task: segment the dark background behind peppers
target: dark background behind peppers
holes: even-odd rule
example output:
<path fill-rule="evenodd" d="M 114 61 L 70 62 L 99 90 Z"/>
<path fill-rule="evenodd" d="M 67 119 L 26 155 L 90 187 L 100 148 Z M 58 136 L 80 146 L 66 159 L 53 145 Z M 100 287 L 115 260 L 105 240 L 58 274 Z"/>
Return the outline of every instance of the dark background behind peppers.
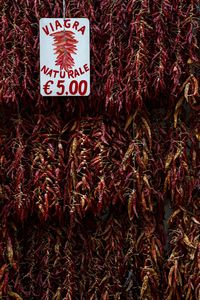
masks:
<path fill-rule="evenodd" d="M 199 235 L 200 231 L 200 126 L 199 122 L 200 6 L 198 0 L 182 1 L 66 1 L 66 17 L 87 17 L 91 21 L 91 95 L 87 97 L 42 98 L 39 93 L 39 19 L 46 17 L 62 17 L 63 1 L 6 1 L 0 1 L 1 27 L 1 46 L 0 63 L 2 70 L 0 89 L 0 237 L 0 299 L 63 299 L 67 300 L 128 299 L 184 299 L 188 300 L 199 299 L 200 287 L 198 261 L 200 253 Z M 172 211 L 166 227 L 165 206 Z"/>

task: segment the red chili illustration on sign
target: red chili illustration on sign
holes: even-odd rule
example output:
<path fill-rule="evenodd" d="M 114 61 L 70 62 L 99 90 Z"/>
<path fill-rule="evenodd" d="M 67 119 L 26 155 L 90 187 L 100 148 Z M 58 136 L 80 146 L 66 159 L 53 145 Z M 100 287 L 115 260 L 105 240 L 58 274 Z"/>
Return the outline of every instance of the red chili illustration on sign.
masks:
<path fill-rule="evenodd" d="M 64 31 L 66 30 L 57 32 L 51 34 L 54 40 L 54 42 L 53 46 L 55 46 L 54 51 L 57 57 L 56 60 L 56 66 L 60 66 L 60 70 L 63 70 L 68 71 L 72 69 L 73 66 L 74 68 L 75 62 L 73 56 L 77 54 L 77 46 L 78 40 L 76 40 L 75 35 L 72 31 Z"/>

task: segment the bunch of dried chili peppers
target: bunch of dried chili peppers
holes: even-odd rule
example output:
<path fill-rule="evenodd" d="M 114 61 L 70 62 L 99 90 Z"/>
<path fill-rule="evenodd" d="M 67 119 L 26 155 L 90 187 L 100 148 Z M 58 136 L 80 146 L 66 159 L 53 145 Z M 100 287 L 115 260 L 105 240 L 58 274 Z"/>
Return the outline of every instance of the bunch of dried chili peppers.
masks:
<path fill-rule="evenodd" d="M 0 299 L 81 300 L 155 300 L 196 300 L 200 298 L 200 93 L 199 87 L 200 71 L 200 5 L 198 0 L 155 1 L 141 0 L 66 1 L 66 17 L 88 17 L 91 25 L 91 95 L 87 97 L 71 97 L 55 98 L 39 96 L 39 19 L 46 17 L 63 17 L 63 1 L 36 0 L 18 1 L 5 0 L 0 3 L 1 26 L 0 31 L 2 49 L 0 56 L 2 71 L 0 82 L 0 283 Z M 59 37 L 54 36 L 55 43 L 59 43 Z"/>

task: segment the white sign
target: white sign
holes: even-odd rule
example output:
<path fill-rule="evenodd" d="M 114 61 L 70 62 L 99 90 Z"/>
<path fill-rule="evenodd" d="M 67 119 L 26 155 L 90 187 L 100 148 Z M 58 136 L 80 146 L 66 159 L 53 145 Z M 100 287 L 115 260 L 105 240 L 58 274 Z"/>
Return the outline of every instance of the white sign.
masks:
<path fill-rule="evenodd" d="M 88 96 L 90 93 L 90 31 L 89 20 L 85 18 L 73 18 L 69 19 L 59 18 L 42 18 L 40 21 L 40 93 L 44 96 Z"/>

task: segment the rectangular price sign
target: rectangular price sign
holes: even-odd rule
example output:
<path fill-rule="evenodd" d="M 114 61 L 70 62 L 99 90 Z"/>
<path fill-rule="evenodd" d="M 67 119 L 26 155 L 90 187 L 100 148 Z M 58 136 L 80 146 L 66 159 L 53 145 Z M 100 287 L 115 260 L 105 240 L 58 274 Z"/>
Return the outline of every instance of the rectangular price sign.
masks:
<path fill-rule="evenodd" d="M 90 93 L 90 29 L 89 20 L 85 18 L 42 18 L 40 21 L 40 92 L 42 96 L 88 96 Z"/>

